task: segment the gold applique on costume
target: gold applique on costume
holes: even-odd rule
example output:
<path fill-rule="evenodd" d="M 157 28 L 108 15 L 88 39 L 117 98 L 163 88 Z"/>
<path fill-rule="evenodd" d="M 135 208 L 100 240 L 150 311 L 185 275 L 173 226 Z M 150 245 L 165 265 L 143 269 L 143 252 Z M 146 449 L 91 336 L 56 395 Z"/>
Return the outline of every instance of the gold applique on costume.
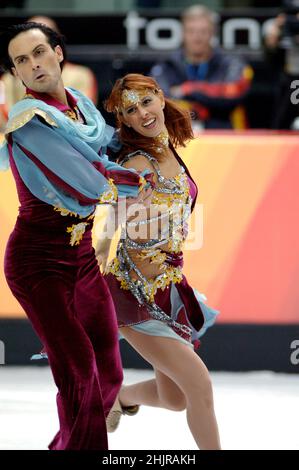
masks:
<path fill-rule="evenodd" d="M 67 210 L 67 209 L 56 206 L 53 207 L 54 211 L 59 212 L 61 216 L 69 216 L 76 217 L 80 219 L 92 220 L 95 216 L 95 211 L 88 216 L 82 216 L 77 213 Z"/>
<path fill-rule="evenodd" d="M 82 222 L 78 224 L 73 224 L 71 227 L 67 227 L 67 232 L 72 234 L 71 235 L 70 244 L 71 246 L 78 245 L 82 239 L 86 229 L 87 225 L 89 225 L 89 224 L 85 222 Z"/>
<path fill-rule="evenodd" d="M 182 194 L 174 193 L 170 194 L 159 192 L 159 187 L 155 188 L 153 192 L 152 204 L 164 204 L 171 209 L 170 216 L 170 222 L 171 226 L 169 232 L 173 232 L 168 241 L 168 250 L 175 253 L 182 251 L 185 238 L 181 230 L 182 220 L 184 216 L 184 211 L 187 203 L 191 211 L 191 200 L 189 194 L 189 187 L 187 175 L 183 172 L 173 178 L 173 179 L 181 190 Z M 178 226 L 177 228 L 174 228 L 174 224 Z M 175 224 L 176 219 L 179 223 Z"/>
<path fill-rule="evenodd" d="M 162 253 L 161 250 L 157 250 L 157 252 L 150 258 L 151 260 L 150 262 L 153 264 L 159 264 L 161 267 L 165 261 L 167 256 L 166 253 Z"/>
<path fill-rule="evenodd" d="M 156 150 L 160 153 L 162 153 L 168 147 L 169 143 L 169 135 L 167 130 L 163 131 L 159 134 L 154 139 L 157 145 Z"/>
<path fill-rule="evenodd" d="M 147 183 L 146 179 L 141 175 L 139 178 L 139 187 L 138 191 L 139 193 L 143 190 Z"/>
<path fill-rule="evenodd" d="M 23 97 L 23 99 L 28 99 L 28 98 L 32 99 L 36 99 L 32 94 L 28 93 L 26 93 Z"/>
<path fill-rule="evenodd" d="M 89 225 L 89 222 L 82 222 L 78 224 L 74 224 L 66 229 L 67 233 L 71 233 L 70 245 L 72 246 L 76 245 L 79 245 L 85 232 L 86 226 Z M 61 217 L 62 216 L 69 216 L 76 217 L 80 219 L 85 219 L 86 221 L 93 220 L 95 217 L 95 211 L 90 215 L 88 217 L 84 216 L 80 216 L 79 214 L 57 206 L 55 206 L 53 211 L 60 212 Z"/>
<path fill-rule="evenodd" d="M 167 256 L 166 253 L 162 253 L 160 249 L 155 249 L 153 250 L 142 250 L 139 254 L 138 252 L 137 257 L 143 260 L 148 259 L 150 259 L 150 263 L 153 264 L 158 264 L 162 265 L 165 261 Z"/>
<path fill-rule="evenodd" d="M 110 178 L 108 179 L 109 189 L 102 194 L 99 199 L 99 202 L 104 204 L 108 203 L 112 204 L 111 203 L 117 202 L 118 195 L 118 191 L 116 186 L 114 183 L 112 178 Z"/>
<path fill-rule="evenodd" d="M 120 270 L 120 264 L 118 258 L 114 258 L 108 265 L 106 271 L 106 273 L 110 273 L 113 274 L 120 283 L 121 284 L 121 288 L 125 290 L 130 290 L 126 281 L 123 277 L 122 273 Z"/>
<path fill-rule="evenodd" d="M 143 283 L 146 296 L 148 301 L 152 303 L 154 302 L 154 298 L 159 288 L 163 290 L 172 283 L 178 283 L 182 281 L 183 276 L 181 267 L 168 266 L 163 273 L 159 274 L 156 278 L 150 279 Z M 120 287 L 125 290 L 129 290 L 130 288 L 120 269 L 119 262 L 118 258 L 114 258 L 109 264 L 107 268 L 107 273 L 113 274 L 120 283 Z M 140 282 L 139 280 L 130 280 L 136 284 Z"/>
<path fill-rule="evenodd" d="M 169 266 L 165 271 L 165 272 L 159 275 L 154 279 L 147 282 L 144 286 L 148 301 L 154 303 L 154 298 L 159 288 L 163 290 L 172 283 L 180 283 L 183 277 L 182 270 L 180 267 Z"/>
<path fill-rule="evenodd" d="M 71 216 L 83 218 L 83 217 L 76 213 L 68 210 L 64 208 L 62 208 L 55 206 L 53 211 L 60 212 L 61 216 Z"/>
<path fill-rule="evenodd" d="M 70 109 L 71 110 L 68 110 L 64 111 L 64 114 L 71 119 L 75 121 L 77 121 L 78 120 L 75 111 Z"/>
<path fill-rule="evenodd" d="M 65 115 L 74 121 L 79 122 L 77 121 L 81 122 L 79 111 L 78 107 L 76 106 L 75 105 L 74 109 L 69 109 L 65 111 L 64 112 Z"/>
<path fill-rule="evenodd" d="M 153 193 L 152 204 L 165 204 L 169 207 L 173 206 L 174 201 L 177 203 L 186 203 L 189 193 L 189 188 L 187 176 L 185 172 L 183 172 L 173 178 L 177 185 L 178 184 L 182 191 L 182 194 L 175 193 L 167 194 L 168 193 L 159 192 L 159 187 L 153 189 Z"/>

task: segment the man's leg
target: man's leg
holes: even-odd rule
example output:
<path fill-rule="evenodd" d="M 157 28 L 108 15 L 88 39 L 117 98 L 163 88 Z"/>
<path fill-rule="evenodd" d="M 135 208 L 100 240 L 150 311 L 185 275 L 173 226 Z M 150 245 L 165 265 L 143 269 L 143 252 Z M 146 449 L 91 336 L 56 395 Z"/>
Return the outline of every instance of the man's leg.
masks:
<path fill-rule="evenodd" d="M 86 265 L 83 266 L 78 276 L 75 290 L 74 301 L 74 310 L 77 316 L 85 330 L 93 346 L 97 363 L 103 400 L 105 415 L 107 417 L 113 405 L 122 383 L 123 379 L 123 372 L 119 348 L 118 329 L 113 299 L 105 281 L 102 276 L 95 258 Z"/>
<path fill-rule="evenodd" d="M 74 312 L 73 302 L 75 282 L 75 276 L 65 274 L 46 277 L 41 280 L 38 278 L 22 279 L 22 283 L 8 280 L 11 290 L 26 312 L 36 332 L 45 346 L 54 379 L 58 389 L 57 402 L 60 425 L 60 430 L 48 448 L 55 450 L 103 450 L 108 449 L 105 419 L 98 370 L 92 343 Z"/>

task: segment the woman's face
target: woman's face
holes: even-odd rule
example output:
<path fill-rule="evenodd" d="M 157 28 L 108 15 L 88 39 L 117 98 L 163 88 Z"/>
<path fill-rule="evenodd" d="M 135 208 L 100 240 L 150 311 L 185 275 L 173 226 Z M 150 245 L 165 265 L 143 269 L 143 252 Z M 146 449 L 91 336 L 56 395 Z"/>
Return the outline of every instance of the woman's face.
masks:
<path fill-rule="evenodd" d="M 165 131 L 165 121 L 163 109 L 165 104 L 163 99 L 160 95 L 153 92 L 152 90 L 147 89 L 145 90 L 124 90 L 122 97 L 122 119 L 125 125 L 134 129 L 139 134 L 146 137 L 153 138 L 159 135 L 163 131 Z"/>

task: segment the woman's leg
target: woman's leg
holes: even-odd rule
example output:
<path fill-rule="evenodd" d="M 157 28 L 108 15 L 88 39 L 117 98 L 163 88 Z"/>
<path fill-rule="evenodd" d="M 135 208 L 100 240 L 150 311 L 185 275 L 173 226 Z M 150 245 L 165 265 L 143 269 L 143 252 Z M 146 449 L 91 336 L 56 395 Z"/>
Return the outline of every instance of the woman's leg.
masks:
<path fill-rule="evenodd" d="M 123 385 L 121 388 L 119 395 L 119 400 L 123 406 L 143 405 L 168 409 L 174 411 L 183 411 L 186 407 L 186 402 L 184 394 L 178 386 L 166 375 L 157 369 L 154 369 L 155 373 L 155 379 L 148 380 L 127 386 Z"/>
<path fill-rule="evenodd" d="M 213 396 L 212 387 L 208 370 L 197 354 L 188 346 L 174 339 L 147 335 L 126 327 L 122 329 L 122 334 L 143 358 L 153 365 L 153 367 L 172 380 L 184 395 L 186 402 L 188 424 L 194 438 L 199 448 L 207 450 L 210 449 L 220 449 L 220 442 L 217 423 L 214 411 Z M 160 379 L 160 393 L 165 390 Z M 156 393 L 159 398 L 159 390 L 157 381 L 156 386 Z M 155 390 L 154 385 L 152 382 L 152 390 Z M 165 393 L 167 394 L 169 382 Z"/>

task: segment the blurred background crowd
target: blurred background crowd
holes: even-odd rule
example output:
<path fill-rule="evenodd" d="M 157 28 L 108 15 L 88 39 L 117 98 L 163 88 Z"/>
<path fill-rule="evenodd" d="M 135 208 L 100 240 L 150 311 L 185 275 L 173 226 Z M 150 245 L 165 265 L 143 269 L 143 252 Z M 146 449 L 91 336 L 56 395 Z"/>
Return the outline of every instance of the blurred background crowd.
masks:
<path fill-rule="evenodd" d="M 299 130 L 298 92 L 299 88 L 299 0 L 211 0 L 198 3 L 186 0 L 115 0 L 108 2 L 89 0 L 82 2 L 75 0 L 2 0 L 0 5 L 1 27 L 28 20 L 45 23 L 64 34 L 67 42 L 68 58 L 63 75 L 65 84 L 83 91 L 93 100 L 112 125 L 114 120 L 103 111 L 103 103 L 116 79 L 128 72 L 140 72 L 155 77 L 166 94 L 191 111 L 194 129 L 260 129 Z M 0 77 L 0 129 L 4 127 L 10 107 L 24 95 L 23 85 L 9 73 L 2 73 Z"/>
<path fill-rule="evenodd" d="M 220 319 L 200 351 L 211 370 L 268 370 L 297 372 L 298 364 L 290 361 L 291 349 L 298 342 L 298 308 L 299 226 L 295 215 L 299 213 L 298 186 L 299 162 L 298 158 L 299 100 L 299 0 L 202 0 L 198 3 L 193 0 L 0 0 L 0 28 L 30 20 L 44 23 L 62 33 L 66 38 L 68 58 L 63 73 L 64 85 L 81 90 L 93 100 L 109 124 L 114 124 L 113 117 L 105 111 L 103 105 L 117 79 L 127 73 L 136 72 L 155 77 L 166 95 L 176 100 L 191 113 L 193 126 L 196 131 L 206 130 L 185 149 L 179 149 L 200 185 L 200 201 L 204 203 L 204 243 L 202 249 L 186 250 L 186 269 L 190 278 L 207 296 L 211 305 L 221 311 Z M 28 364 L 30 355 L 40 347 L 28 322 L 6 286 L 3 273 L 0 268 L 0 341 L 8 345 L 6 355 L 8 364 Z M 8 173 L 0 176 L 0 188 L 5 197 L 0 200 L 0 264 L 3 264 L 5 247 L 17 213 L 18 202 L 12 175 Z M 24 86 L 9 73 L 0 72 L 0 140 L 11 106 L 24 95 Z M 125 367 L 147 367 L 146 363 L 135 357 L 124 343 L 122 353 Z"/>

